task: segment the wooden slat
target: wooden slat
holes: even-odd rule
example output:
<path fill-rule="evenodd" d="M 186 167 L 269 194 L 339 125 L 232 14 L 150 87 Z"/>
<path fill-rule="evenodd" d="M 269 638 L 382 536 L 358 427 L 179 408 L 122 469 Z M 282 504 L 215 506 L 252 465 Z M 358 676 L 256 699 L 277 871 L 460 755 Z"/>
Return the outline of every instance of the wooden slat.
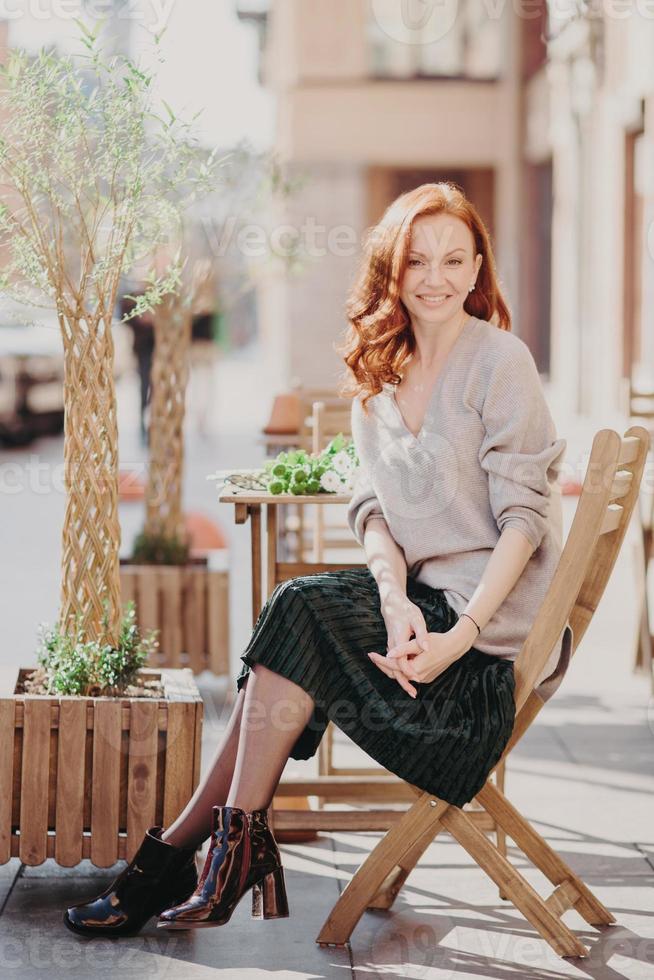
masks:
<path fill-rule="evenodd" d="M 364 564 L 360 563 L 324 563 L 302 562 L 278 562 L 276 568 L 275 577 L 277 582 L 282 582 L 298 576 L 317 574 L 324 572 L 362 568 L 368 567 Z"/>
<path fill-rule="evenodd" d="M 87 700 L 70 697 L 61 697 L 59 703 L 55 830 L 56 834 L 55 853 L 57 864 L 71 867 L 82 861 L 82 844 L 84 804 L 85 759 Z"/>
<path fill-rule="evenodd" d="M 359 775 L 351 776 L 290 777 L 285 777 L 279 784 L 274 794 L 278 797 L 319 795 L 333 802 L 341 800 L 380 802 L 411 802 L 415 801 L 416 791 L 405 781 L 390 775 L 377 775 L 363 778 Z"/>
<path fill-rule="evenodd" d="M 130 600 L 134 600 L 135 604 L 137 603 L 137 577 L 133 568 L 127 565 L 121 565 L 120 570 L 121 602 L 124 610 Z"/>
<path fill-rule="evenodd" d="M 639 456 L 641 441 L 636 435 L 623 437 L 621 440 L 621 445 L 618 458 L 618 465 L 622 466 L 626 464 L 634 462 Z"/>
<path fill-rule="evenodd" d="M 181 569 L 177 567 L 159 567 L 158 572 L 158 579 L 160 595 L 161 632 L 161 650 L 165 664 L 174 667 L 181 667 L 182 636 L 181 629 Z"/>
<path fill-rule="evenodd" d="M 48 793 L 50 766 L 50 719 L 51 699 L 28 697 L 24 702 L 23 745 L 21 778 L 20 825 L 21 831 L 19 853 L 21 861 L 28 865 L 37 865 L 46 860 L 48 807 Z"/>
<path fill-rule="evenodd" d="M 163 811 L 164 826 L 168 826 L 179 814 L 191 797 L 194 773 L 193 766 L 188 763 L 194 756 L 196 706 L 194 702 L 182 701 L 171 701 L 168 706 L 168 726 L 166 744 L 165 775 L 165 791 Z"/>
<path fill-rule="evenodd" d="M 96 699 L 94 703 L 94 724 L 91 823 L 92 842 L 91 849 L 91 860 L 97 867 L 108 867 L 118 859 L 119 806 L 121 747 L 121 704 L 110 699 Z"/>
<path fill-rule="evenodd" d="M 619 527 L 623 514 L 623 506 L 616 504 L 608 504 L 605 515 L 601 525 L 600 534 L 604 534 L 615 530 Z"/>
<path fill-rule="evenodd" d="M 158 731 L 157 726 L 158 709 L 157 702 L 145 699 L 133 698 L 131 704 L 131 720 L 129 740 L 128 772 L 127 825 L 127 852 L 131 858 L 140 844 L 146 830 L 154 824 L 156 796 Z"/>
<path fill-rule="evenodd" d="M 159 629 L 160 625 L 158 577 L 156 567 L 138 566 L 138 598 L 137 613 L 139 625 L 142 632 L 146 633 L 153 629 Z M 159 634 L 160 651 L 164 649 L 161 634 Z M 156 666 L 160 659 L 156 654 L 155 661 L 151 666 Z"/>
<path fill-rule="evenodd" d="M 211 570 L 207 572 L 206 582 L 208 654 L 206 666 L 217 676 L 229 674 L 230 621 L 229 616 L 229 571 Z"/>
<path fill-rule="evenodd" d="M 196 673 L 201 672 L 206 667 L 207 644 L 205 588 L 206 580 L 209 573 L 204 565 L 199 567 L 188 567 L 184 572 L 184 590 L 182 603 L 183 631 L 183 637 L 182 646 L 188 656 L 188 666 Z"/>
<path fill-rule="evenodd" d="M 274 830 L 294 831 L 357 832 L 387 830 L 396 825 L 407 811 L 368 807 L 360 810 L 292 809 L 277 808 L 275 803 L 274 810 Z M 494 823 L 484 811 L 476 811 L 468 814 L 475 826 L 482 831 L 489 832 L 494 829 Z"/>
<path fill-rule="evenodd" d="M 615 475 L 610 492 L 610 500 L 624 496 L 629 492 L 633 478 L 633 474 L 627 470 L 618 470 Z"/>
<path fill-rule="evenodd" d="M 5 863 L 11 858 L 11 834 L 14 774 L 13 775 L 15 732 L 14 722 L 15 716 L 15 700 L 10 697 L 0 699 L 0 865 Z"/>
<path fill-rule="evenodd" d="M 243 507 L 270 503 L 274 505 L 285 504 L 318 504 L 322 505 L 339 503 L 340 504 L 348 504 L 351 498 L 351 494 L 325 493 L 298 496 L 290 493 L 285 493 L 274 495 L 267 491 L 245 491 L 238 488 L 231 489 L 226 487 L 221 490 L 218 502 L 235 504 L 240 509 L 236 512 L 243 518 Z M 236 523 L 245 523 L 242 518 Z"/>
<path fill-rule="evenodd" d="M 564 882 L 555 888 L 545 901 L 545 903 L 552 912 L 559 917 L 566 911 L 574 907 L 581 896 L 579 892 L 571 882 Z"/>
<path fill-rule="evenodd" d="M 47 839 L 46 857 L 50 858 L 56 858 L 56 836 L 51 834 Z M 89 834 L 85 834 L 82 841 L 82 855 L 83 859 L 91 859 L 91 838 Z M 126 859 L 126 835 L 122 834 L 119 838 L 118 843 L 118 860 Z M 20 836 L 13 834 L 11 840 L 11 857 L 19 857 Z"/>

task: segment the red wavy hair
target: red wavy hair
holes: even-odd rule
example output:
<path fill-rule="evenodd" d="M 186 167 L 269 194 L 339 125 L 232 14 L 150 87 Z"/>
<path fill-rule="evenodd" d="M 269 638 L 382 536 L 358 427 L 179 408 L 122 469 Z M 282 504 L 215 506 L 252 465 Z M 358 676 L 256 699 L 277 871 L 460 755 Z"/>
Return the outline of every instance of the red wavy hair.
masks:
<path fill-rule="evenodd" d="M 353 286 L 347 298 L 346 310 L 349 326 L 345 343 L 336 349 L 343 355 L 347 366 L 341 391 L 350 395 L 363 394 L 362 405 L 381 391 L 384 383 L 399 384 L 403 367 L 415 350 L 416 343 L 408 313 L 400 297 L 401 284 L 408 262 L 413 222 L 420 216 L 443 213 L 452 214 L 465 222 L 474 237 L 473 256 L 480 252 L 482 259 L 474 291 L 468 294 L 463 307 L 467 313 L 492 323 L 504 330 L 511 331 L 511 316 L 498 284 L 495 262 L 487 230 L 476 209 L 455 183 L 443 181 L 423 184 L 397 197 L 389 206 L 378 224 L 370 229 L 365 236 L 363 257 Z"/>

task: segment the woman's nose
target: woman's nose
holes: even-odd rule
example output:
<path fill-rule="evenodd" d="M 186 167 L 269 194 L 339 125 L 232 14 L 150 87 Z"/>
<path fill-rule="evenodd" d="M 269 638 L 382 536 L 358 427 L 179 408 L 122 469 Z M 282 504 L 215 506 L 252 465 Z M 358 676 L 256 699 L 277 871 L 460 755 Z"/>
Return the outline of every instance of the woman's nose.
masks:
<path fill-rule="evenodd" d="M 437 265 L 430 264 L 425 267 L 423 279 L 431 285 L 437 285 L 443 282 L 444 280 L 440 266 Z"/>

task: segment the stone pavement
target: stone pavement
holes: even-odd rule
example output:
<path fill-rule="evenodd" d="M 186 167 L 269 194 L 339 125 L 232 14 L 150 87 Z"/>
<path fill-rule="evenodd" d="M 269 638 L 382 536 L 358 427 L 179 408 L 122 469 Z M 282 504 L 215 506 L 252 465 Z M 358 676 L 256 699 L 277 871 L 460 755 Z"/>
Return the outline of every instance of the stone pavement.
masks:
<path fill-rule="evenodd" d="M 95 869 L 85 862 L 73 869 L 60 869 L 51 860 L 36 868 L 21 868 L 17 860 L 0 867 L 0 976 L 26 978 L 213 978 L 371 978 L 392 976 L 430 980 L 480 978 L 552 980 L 557 977 L 654 978 L 654 705 L 647 680 L 631 672 L 636 632 L 637 528 L 632 526 L 602 603 L 561 688 L 512 755 L 507 776 L 507 794 L 615 914 L 619 924 L 600 933 L 588 927 L 572 910 L 563 917 L 592 951 L 588 960 L 560 960 L 448 835 L 438 836 L 410 877 L 390 913 L 367 913 L 354 931 L 350 949 L 321 949 L 313 941 L 341 889 L 381 835 L 374 833 L 322 833 L 314 843 L 282 845 L 291 918 L 269 922 L 251 921 L 247 895 L 226 927 L 166 935 L 151 922 L 138 937 L 118 942 L 79 939 L 63 928 L 61 914 L 66 905 L 98 893 L 119 869 Z M 55 472 L 61 456 L 61 440 L 44 440 L 22 452 L 1 452 L 3 545 L 0 562 L 5 638 L 0 655 L 0 667 L 31 663 L 37 622 L 54 617 L 58 595 L 58 541 L 63 509 Z M 230 511 L 215 504 L 215 491 L 203 476 L 215 468 L 256 465 L 262 451 L 253 438 L 270 392 L 255 359 L 243 354 L 219 367 L 211 426 L 206 438 L 189 431 L 186 506 L 218 516 L 231 539 L 233 671 L 249 634 L 247 530 L 233 527 Z M 234 681 L 200 677 L 206 705 L 203 757 L 206 763 L 229 714 Z M 133 432 L 135 390 L 131 380 L 121 386 L 121 465 L 142 466 L 143 453 Z M 557 418 L 559 430 L 569 436 L 569 458 L 581 458 L 590 445 L 588 434 L 605 425 L 626 428 L 621 420 L 601 420 L 597 426 Z M 337 732 L 336 762 L 343 765 L 365 761 L 358 749 Z M 120 507 L 125 541 L 139 528 L 139 504 Z M 512 858 L 537 889 L 545 890 L 545 880 L 511 847 Z M 289 761 L 288 773 L 311 773 L 316 761 Z M 564 498 L 565 531 L 572 518 L 577 498 Z M 256 406 L 252 402 L 252 391 L 264 392 Z"/>

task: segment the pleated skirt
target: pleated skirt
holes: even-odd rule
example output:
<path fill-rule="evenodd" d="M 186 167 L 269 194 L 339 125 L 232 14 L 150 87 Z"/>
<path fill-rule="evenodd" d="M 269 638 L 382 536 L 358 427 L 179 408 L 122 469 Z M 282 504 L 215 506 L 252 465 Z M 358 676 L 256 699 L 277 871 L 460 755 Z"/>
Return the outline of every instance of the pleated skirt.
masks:
<path fill-rule="evenodd" d="M 412 684 L 418 690 L 415 700 L 370 660 L 368 651 L 387 652 L 387 635 L 377 585 L 368 568 L 339 570 L 298 577 L 278 585 L 262 609 L 242 657 L 243 667 L 235 682 L 240 692 L 253 664 L 262 664 L 300 686 L 315 702 L 313 714 L 291 750 L 291 759 L 308 759 L 316 753 L 329 719 L 381 766 L 414 785 L 460 808 L 472 799 L 482 787 L 509 740 L 515 719 L 513 662 L 471 648 L 432 682 Z M 421 609 L 429 632 L 446 632 L 459 618 L 441 591 L 407 577 L 407 597 Z"/>

